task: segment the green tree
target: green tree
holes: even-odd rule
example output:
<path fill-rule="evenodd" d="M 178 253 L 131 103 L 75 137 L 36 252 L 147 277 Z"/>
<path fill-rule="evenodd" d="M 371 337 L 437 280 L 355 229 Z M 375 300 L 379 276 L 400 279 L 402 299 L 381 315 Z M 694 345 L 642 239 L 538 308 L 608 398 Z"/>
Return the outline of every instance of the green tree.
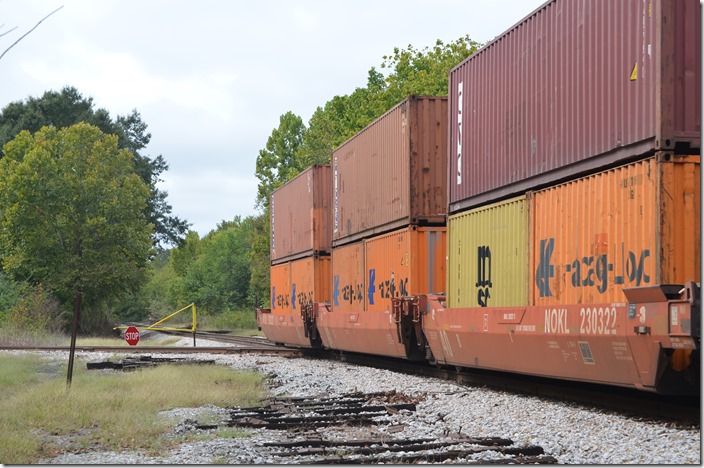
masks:
<path fill-rule="evenodd" d="M 162 155 L 152 159 L 140 153 L 150 142 L 151 134 L 147 132 L 147 127 L 136 110 L 125 116 L 118 116 L 114 121 L 110 116 L 108 111 L 102 108 L 95 109 L 92 97 L 84 98 L 74 87 L 64 87 L 60 92 L 48 91 L 40 98 L 30 97 L 25 101 L 13 102 L 7 105 L 0 114 L 0 147 L 14 138 L 23 130 L 35 133 L 45 126 L 64 128 L 84 121 L 99 128 L 103 133 L 118 135 L 118 148 L 130 150 L 134 157 L 134 170 L 150 188 L 150 196 L 144 209 L 149 221 L 155 226 L 153 237 L 154 244 L 160 248 L 181 243 L 188 229 L 188 223 L 178 217 L 171 214 L 172 208 L 167 201 L 168 193 L 156 187 L 162 173 L 169 169 Z"/>
<path fill-rule="evenodd" d="M 252 218 L 250 237 L 251 248 L 249 252 L 250 276 L 250 282 L 249 289 L 251 297 L 251 303 L 256 307 L 268 307 L 267 304 L 270 304 L 270 219 L 269 208 L 267 208 L 264 213 Z"/>
<path fill-rule="evenodd" d="M 259 181 L 256 203 L 261 208 L 268 206 L 271 192 L 306 168 L 305 162 L 300 159 L 297 154 L 299 148 L 302 144 L 305 127 L 301 118 L 290 111 L 280 117 L 279 126 L 273 130 L 267 141 L 265 149 L 260 150 L 256 162 L 255 174 Z"/>
<path fill-rule="evenodd" d="M 384 83 L 383 101 L 387 110 L 411 94 L 438 96 L 447 96 L 448 90 L 449 71 L 479 49 L 482 44 L 472 40 L 467 35 L 452 43 L 446 44 L 438 39 L 432 48 L 426 47 L 421 50 L 416 49 L 410 45 L 404 49 L 395 48 L 393 54 L 383 57 L 382 69 L 391 70 Z"/>
<path fill-rule="evenodd" d="M 145 261 L 152 253 L 151 238 L 153 227 L 144 215 L 150 192 L 149 188 L 134 170 L 133 156 L 130 151 L 118 148 L 118 137 L 102 133 L 98 127 L 81 123 L 66 128 L 44 127 L 33 135 L 27 131 L 21 131 L 18 136 L 3 147 L 5 156 L 0 162 L 0 253 L 5 270 L 16 279 L 47 286 L 65 303 L 84 296 L 93 305 L 125 290 L 135 289 L 144 281 Z"/>
<path fill-rule="evenodd" d="M 186 279 L 186 287 L 191 293 L 195 303 L 212 313 L 220 313 L 248 305 L 250 272 L 248 254 L 250 247 L 248 232 L 248 226 L 251 222 L 250 218 L 243 220 L 237 215 L 233 223 L 212 233 L 204 239 L 203 244 L 202 254 L 196 263 L 191 269 Z"/>

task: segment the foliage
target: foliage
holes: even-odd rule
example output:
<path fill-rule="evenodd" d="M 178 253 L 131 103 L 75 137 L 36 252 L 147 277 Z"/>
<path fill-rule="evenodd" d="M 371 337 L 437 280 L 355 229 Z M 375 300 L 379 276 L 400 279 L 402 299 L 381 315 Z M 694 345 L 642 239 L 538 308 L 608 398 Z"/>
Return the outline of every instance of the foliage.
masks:
<path fill-rule="evenodd" d="M 432 48 L 426 47 L 419 51 L 410 45 L 404 49 L 395 48 L 392 55 L 385 56 L 381 68 L 392 71 L 385 80 L 383 96 L 384 107 L 390 108 L 410 94 L 438 96 L 446 96 L 448 92 L 449 71 L 480 48 L 481 44 L 470 39 L 468 35 L 452 43 L 446 44 L 438 39 Z"/>
<path fill-rule="evenodd" d="M 133 156 L 127 149 L 118 149 L 117 136 L 104 134 L 97 127 L 82 123 L 66 128 L 44 127 L 34 135 L 25 130 L 4 146 L 5 157 L 0 162 L 0 252 L 5 270 L 15 279 L 44 284 L 66 305 L 80 290 L 88 303 L 96 304 L 116 293 L 139 286 L 144 279 L 144 263 L 151 253 L 151 237 L 153 226 L 146 221 L 144 208 L 149 196 L 149 187 L 134 173 Z"/>
<path fill-rule="evenodd" d="M 221 223 L 217 230 L 213 231 L 201 240 L 195 235 L 189 234 L 183 248 L 172 251 L 171 263 L 176 274 L 182 278 L 178 297 L 181 304 L 195 303 L 199 309 L 213 313 L 221 313 L 229 309 L 251 305 L 249 301 L 250 272 L 249 255 L 251 247 L 251 233 L 253 221 L 251 217 L 243 219 L 238 216 L 231 221 Z"/>
<path fill-rule="evenodd" d="M 4 322 L 5 318 L 13 307 L 18 303 L 27 290 L 27 285 L 22 283 L 13 281 L 0 269 L 0 324 Z"/>
<path fill-rule="evenodd" d="M 279 127 L 273 130 L 267 141 L 265 149 L 260 150 L 256 162 L 255 176 L 260 180 L 256 201 L 257 206 L 264 207 L 268 206 L 270 193 L 276 188 L 296 175 L 307 167 L 304 161 L 297 157 L 298 150 L 302 143 L 303 133 L 305 129 L 302 119 L 291 112 L 288 112 L 280 117 Z"/>
<path fill-rule="evenodd" d="M 249 286 L 250 298 L 249 303 L 256 307 L 267 307 L 270 301 L 270 221 L 269 208 L 267 208 L 264 213 L 257 216 L 252 219 L 250 235 L 250 240 L 251 246 L 249 254 L 250 274 Z"/>
<path fill-rule="evenodd" d="M 0 381 L 0 390 L 4 397 L 0 405 L 3 416 L 0 420 L 0 462 L 7 464 L 25 464 L 36 463 L 66 450 L 79 450 L 89 447 L 107 451 L 144 450 L 152 454 L 164 450 L 165 436 L 176 421 L 157 413 L 174 408 L 197 408 L 207 404 L 221 406 L 248 406 L 259 404 L 263 396 L 262 377 L 252 372 L 234 371 L 225 366 L 183 365 L 164 365 L 136 372 L 115 374 L 103 374 L 85 370 L 84 366 L 76 366 L 77 373 L 67 394 L 62 369 L 47 361 L 41 362 L 23 360 L 15 357 L 0 357 L 0 376 L 12 376 Z M 54 377 L 36 380 L 36 373 L 53 367 Z M 203 417 L 211 417 L 212 413 L 206 413 Z"/>
<path fill-rule="evenodd" d="M 10 312 L 7 319 L 7 324 L 14 329 L 26 331 L 30 333 L 42 332 L 57 333 L 63 329 L 63 320 L 64 312 L 58 299 L 40 285 L 37 285 L 30 293 L 20 299 Z"/>
<path fill-rule="evenodd" d="M 134 170 L 148 186 L 150 191 L 149 198 L 144 210 L 148 219 L 154 226 L 153 241 L 156 246 L 175 245 L 181 242 L 189 223 L 171 214 L 172 207 L 167 203 L 167 193 L 156 187 L 162 173 L 169 168 L 161 154 L 153 159 L 139 153 L 150 143 L 151 134 L 147 132 L 147 127 L 136 110 L 125 116 L 118 116 L 113 122 L 107 110 L 100 108 L 95 110 L 92 98 L 84 98 L 75 88 L 66 86 L 60 92 L 48 91 L 40 98 L 29 97 L 25 102 L 12 102 L 5 107 L 0 114 L 0 147 L 14 138 L 24 129 L 34 134 L 44 126 L 64 128 L 84 121 L 99 128 L 103 133 L 116 135 L 118 139 L 118 148 L 130 150 L 134 156 Z"/>

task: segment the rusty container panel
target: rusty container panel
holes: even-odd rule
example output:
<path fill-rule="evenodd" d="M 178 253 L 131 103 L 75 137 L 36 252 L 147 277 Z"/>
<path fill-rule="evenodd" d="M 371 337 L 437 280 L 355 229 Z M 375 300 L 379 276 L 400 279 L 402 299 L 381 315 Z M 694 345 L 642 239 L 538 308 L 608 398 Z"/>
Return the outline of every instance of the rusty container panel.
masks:
<path fill-rule="evenodd" d="M 442 224 L 446 221 L 447 200 L 447 97 L 421 97 L 413 94 L 333 151 L 332 159 L 333 169 L 333 246 L 340 245 L 411 224 L 433 223 Z"/>
<path fill-rule="evenodd" d="M 271 314 L 280 314 L 282 315 L 291 313 L 291 303 L 290 263 L 277 264 L 270 267 L 271 306 Z"/>
<path fill-rule="evenodd" d="M 686 281 L 700 281 L 701 218 L 700 213 L 700 156 L 673 157 L 667 152 L 653 157 L 536 192 L 532 196 L 531 286 L 533 305 L 583 304 L 627 301 L 622 288 L 661 284 L 682 284 Z"/>
<path fill-rule="evenodd" d="M 297 314 L 301 312 L 301 307 L 307 305 L 319 302 L 330 302 L 330 256 L 324 256 L 314 255 L 291 261 L 290 266 L 291 277 L 290 281 L 291 285 L 291 309 L 293 314 Z"/>
<path fill-rule="evenodd" d="M 448 307 L 460 307 L 525 306 L 529 304 L 529 211 L 525 195 L 509 200 L 453 215 L 448 218 L 448 280 L 447 301 Z"/>
<path fill-rule="evenodd" d="M 332 248 L 332 311 L 340 310 L 351 312 L 357 312 L 364 311 L 366 289 L 365 284 L 364 242 L 360 241 L 354 243 Z"/>
<path fill-rule="evenodd" d="M 391 299 L 415 294 L 432 293 L 441 293 L 445 291 L 446 273 L 445 269 L 447 229 L 443 227 L 420 227 L 410 226 L 393 232 L 365 240 L 365 266 L 366 270 L 365 281 L 365 311 L 380 311 L 391 310 Z"/>
<path fill-rule="evenodd" d="M 272 193 L 270 201 L 270 258 L 272 263 L 279 263 L 284 261 L 320 253 L 329 253 L 331 248 L 331 207 L 332 173 L 330 165 L 313 165 Z"/>
<path fill-rule="evenodd" d="M 660 149 L 697 154 L 701 138 L 701 26 L 699 1 L 693 0 L 613 1 L 609 0 L 554 0 L 546 3 L 449 72 L 449 212 L 455 212 L 601 170 L 645 156 Z"/>

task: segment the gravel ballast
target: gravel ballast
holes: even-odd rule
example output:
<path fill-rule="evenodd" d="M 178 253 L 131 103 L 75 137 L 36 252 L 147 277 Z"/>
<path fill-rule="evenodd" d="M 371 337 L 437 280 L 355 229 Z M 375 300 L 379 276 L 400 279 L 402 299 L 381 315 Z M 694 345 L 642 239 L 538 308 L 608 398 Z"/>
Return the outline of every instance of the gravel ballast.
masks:
<path fill-rule="evenodd" d="M 384 417 L 377 429 L 382 433 L 389 426 L 404 428 L 386 437 L 399 439 L 422 438 L 428 437 L 440 439 L 457 432 L 469 437 L 495 437 L 511 439 L 516 445 L 544 447 L 545 455 L 553 456 L 562 464 L 701 464 L 701 433 L 699 427 L 685 428 L 634 418 L 576 405 L 511 394 L 500 391 L 465 386 L 430 378 L 409 376 L 389 371 L 360 367 L 344 363 L 312 359 L 249 355 L 191 355 L 191 359 L 205 359 L 237 369 L 254 369 L 268 376 L 270 395 L 291 397 L 334 396 L 355 392 L 368 393 L 394 391 L 418 398 L 416 412 L 404 411 Z M 176 447 L 168 446 L 158 458 L 137 452 L 99 452 L 67 453 L 38 462 L 42 464 L 197 464 L 270 464 L 305 463 L 311 459 L 295 457 L 278 457 L 264 443 L 294 439 L 286 432 L 263 429 L 248 429 L 252 436 L 243 438 L 216 438 L 214 434 L 202 441 L 184 443 Z M 196 430 L 193 423 L 203 411 L 228 417 L 225 409 L 210 406 L 201 408 L 178 409 L 163 413 L 174 421 L 174 434 Z M 80 353 L 81 362 L 104 359 L 110 356 L 98 353 Z M 464 463 L 492 456 L 489 452 L 474 458 L 454 461 Z M 333 437 L 335 432 L 326 429 L 320 431 L 324 437 Z M 348 432 L 340 437 L 352 438 Z M 188 357 L 174 354 L 169 357 Z"/>

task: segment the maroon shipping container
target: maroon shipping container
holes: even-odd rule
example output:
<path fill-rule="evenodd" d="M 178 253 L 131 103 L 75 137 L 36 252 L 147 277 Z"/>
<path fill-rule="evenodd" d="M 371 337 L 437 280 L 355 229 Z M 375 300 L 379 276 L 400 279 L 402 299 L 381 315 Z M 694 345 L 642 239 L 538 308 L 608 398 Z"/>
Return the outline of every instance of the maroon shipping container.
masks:
<path fill-rule="evenodd" d="M 447 97 L 424 97 L 411 95 L 333 151 L 333 247 L 411 224 L 443 224 L 447 218 Z"/>
<path fill-rule="evenodd" d="M 659 149 L 675 149 L 681 153 L 697 153 L 700 145 L 701 57 L 701 26 L 699 1 L 693 0 L 554 0 L 546 3 L 449 72 L 450 128 L 449 212 L 455 212 L 650 154 Z"/>
<path fill-rule="evenodd" d="M 331 182 L 331 165 L 313 165 L 272 193 L 270 201 L 270 257 L 272 265 L 278 263 L 315 254 L 329 254 L 331 249 L 331 234 L 330 229 L 331 213 L 330 209 L 332 180 Z"/>

